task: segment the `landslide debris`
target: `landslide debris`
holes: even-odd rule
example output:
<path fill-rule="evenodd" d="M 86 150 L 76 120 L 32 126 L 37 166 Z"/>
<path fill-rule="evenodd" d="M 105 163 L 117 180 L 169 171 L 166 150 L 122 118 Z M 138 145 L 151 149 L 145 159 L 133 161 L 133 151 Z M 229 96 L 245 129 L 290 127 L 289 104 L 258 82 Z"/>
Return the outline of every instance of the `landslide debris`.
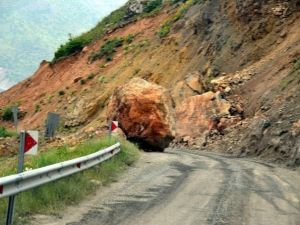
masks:
<path fill-rule="evenodd" d="M 115 91 L 109 102 L 107 113 L 109 120 L 116 120 L 120 122 L 120 127 L 125 133 L 128 138 L 139 142 L 155 149 L 162 150 L 167 147 L 174 137 L 174 123 L 175 125 L 172 99 L 168 91 L 162 87 L 139 78 L 134 78 Z"/>

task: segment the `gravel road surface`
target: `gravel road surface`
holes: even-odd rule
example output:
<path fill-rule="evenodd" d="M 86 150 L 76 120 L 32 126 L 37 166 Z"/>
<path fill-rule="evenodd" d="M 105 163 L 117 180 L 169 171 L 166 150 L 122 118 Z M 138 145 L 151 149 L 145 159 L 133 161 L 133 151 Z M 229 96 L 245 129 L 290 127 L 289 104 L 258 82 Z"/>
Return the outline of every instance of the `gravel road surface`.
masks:
<path fill-rule="evenodd" d="M 300 225 L 300 171 L 293 171 L 252 160 L 234 158 L 208 153 L 168 150 L 164 153 L 143 153 L 140 161 L 126 172 L 119 181 L 107 187 L 102 188 L 95 194 L 79 205 L 70 207 L 58 217 L 46 216 L 37 216 L 32 224 L 55 225 L 152 225 Z"/>

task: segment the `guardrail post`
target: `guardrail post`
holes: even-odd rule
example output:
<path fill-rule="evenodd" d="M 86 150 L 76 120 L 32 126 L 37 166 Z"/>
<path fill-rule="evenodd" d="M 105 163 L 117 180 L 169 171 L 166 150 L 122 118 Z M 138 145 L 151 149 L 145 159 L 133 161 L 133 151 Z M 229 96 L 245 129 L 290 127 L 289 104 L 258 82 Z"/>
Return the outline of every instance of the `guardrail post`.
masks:
<path fill-rule="evenodd" d="M 19 148 L 18 165 L 17 172 L 20 173 L 24 172 L 23 171 L 24 163 L 24 155 L 25 137 L 26 131 L 22 131 L 20 134 L 20 144 Z M 6 225 L 12 225 L 13 223 L 13 219 L 15 200 L 15 195 L 9 197 L 9 201 L 8 205 L 7 216 Z"/>

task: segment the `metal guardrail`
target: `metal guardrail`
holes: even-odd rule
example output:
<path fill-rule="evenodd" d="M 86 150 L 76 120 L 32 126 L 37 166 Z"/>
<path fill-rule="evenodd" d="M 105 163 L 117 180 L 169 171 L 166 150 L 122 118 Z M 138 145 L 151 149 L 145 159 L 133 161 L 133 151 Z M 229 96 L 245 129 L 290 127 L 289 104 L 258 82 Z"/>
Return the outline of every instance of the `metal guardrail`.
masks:
<path fill-rule="evenodd" d="M 71 160 L 40 168 L 18 174 L 0 178 L 0 198 L 8 197 L 33 188 L 59 179 L 76 173 L 87 169 L 99 164 L 104 161 L 108 160 L 113 156 L 120 152 L 120 142 L 114 145 L 105 149 L 92 154 Z"/>

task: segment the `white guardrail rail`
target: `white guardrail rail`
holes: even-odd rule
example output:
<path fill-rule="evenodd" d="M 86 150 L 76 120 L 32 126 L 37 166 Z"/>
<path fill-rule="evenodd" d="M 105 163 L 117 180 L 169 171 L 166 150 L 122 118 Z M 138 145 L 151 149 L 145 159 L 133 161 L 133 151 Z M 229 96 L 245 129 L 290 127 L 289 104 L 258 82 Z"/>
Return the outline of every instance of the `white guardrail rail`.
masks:
<path fill-rule="evenodd" d="M 76 173 L 87 169 L 97 165 L 104 161 L 108 160 L 113 156 L 120 152 L 120 143 L 117 144 L 92 154 L 71 160 L 40 168 L 9 176 L 0 178 L 0 198 L 8 197 L 33 188 L 42 185 Z"/>

